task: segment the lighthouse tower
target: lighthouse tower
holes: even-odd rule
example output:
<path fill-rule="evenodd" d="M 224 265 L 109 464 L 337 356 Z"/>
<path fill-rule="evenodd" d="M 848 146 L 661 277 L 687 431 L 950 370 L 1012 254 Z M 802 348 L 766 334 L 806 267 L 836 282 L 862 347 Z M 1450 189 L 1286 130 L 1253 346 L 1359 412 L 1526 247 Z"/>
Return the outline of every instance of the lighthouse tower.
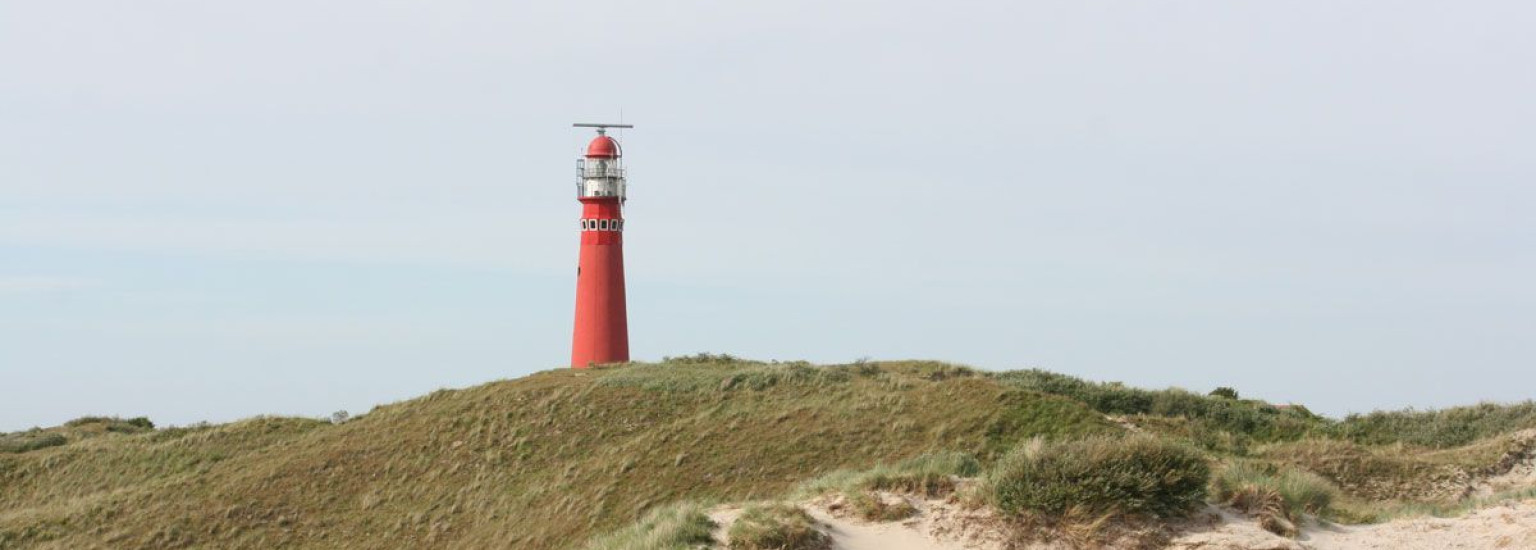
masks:
<path fill-rule="evenodd" d="M 577 292 L 571 366 L 579 369 L 596 364 L 627 362 L 629 358 L 622 238 L 624 223 L 622 212 L 626 197 L 625 176 L 621 162 L 622 152 L 618 142 L 606 134 L 607 128 L 631 128 L 631 125 L 578 123 L 573 126 L 595 128 L 598 135 L 592 139 L 578 165 L 578 200 L 582 205 L 580 251 L 577 273 Z"/>

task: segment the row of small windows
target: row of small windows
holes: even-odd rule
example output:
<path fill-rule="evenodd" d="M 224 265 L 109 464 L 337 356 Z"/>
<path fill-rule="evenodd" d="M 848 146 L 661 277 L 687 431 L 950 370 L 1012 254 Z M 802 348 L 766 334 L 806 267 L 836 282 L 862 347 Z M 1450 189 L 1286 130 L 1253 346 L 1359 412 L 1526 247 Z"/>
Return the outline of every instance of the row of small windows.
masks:
<path fill-rule="evenodd" d="M 582 231 L 622 231 L 624 220 L 620 219 L 615 219 L 611 220 L 607 219 L 580 219 Z"/>

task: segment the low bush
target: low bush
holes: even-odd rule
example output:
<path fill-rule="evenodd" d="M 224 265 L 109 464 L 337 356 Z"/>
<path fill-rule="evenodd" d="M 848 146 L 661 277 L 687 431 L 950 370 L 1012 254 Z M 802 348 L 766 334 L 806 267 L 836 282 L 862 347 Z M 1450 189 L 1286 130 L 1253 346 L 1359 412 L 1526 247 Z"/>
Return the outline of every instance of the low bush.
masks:
<path fill-rule="evenodd" d="M 67 421 L 64 425 L 67 427 L 78 427 L 90 424 L 102 424 L 110 422 L 116 419 L 110 417 L 96 416 L 84 416 Z"/>
<path fill-rule="evenodd" d="M 1528 428 L 1536 428 L 1536 400 L 1506 405 L 1487 403 L 1471 406 L 1422 411 L 1411 409 L 1396 411 L 1378 411 L 1363 415 L 1351 414 L 1330 429 L 1329 434 L 1363 444 L 1374 445 L 1401 443 L 1434 448 L 1446 448 L 1466 445 L 1485 438 Z"/>
<path fill-rule="evenodd" d="M 106 425 L 106 430 L 110 432 L 125 433 L 138 433 L 148 431 L 152 431 L 155 427 L 153 423 L 146 417 L 137 417 L 125 420 L 116 419 Z"/>
<path fill-rule="evenodd" d="M 761 364 L 761 362 L 746 359 L 725 353 L 717 354 L 706 352 L 702 352 L 691 355 L 679 356 L 664 356 L 661 363 L 676 364 Z"/>
<path fill-rule="evenodd" d="M 652 510 L 637 522 L 621 530 L 594 539 L 585 546 L 585 550 L 684 550 L 711 545 L 713 541 L 711 533 L 715 525 L 704 512 L 702 506 L 692 503 L 681 503 Z"/>
<path fill-rule="evenodd" d="M 74 428 L 94 427 L 98 425 L 107 432 L 126 433 L 137 433 L 154 430 L 155 425 L 146 417 L 136 417 L 128 419 L 123 419 L 118 417 L 86 416 L 71 420 L 65 423 L 65 427 Z"/>
<path fill-rule="evenodd" d="M 780 503 L 754 505 L 747 507 L 728 530 L 729 546 L 732 550 L 824 550 L 831 548 L 831 538 L 817 528 L 816 522 L 801 507 Z"/>
<path fill-rule="evenodd" d="M 1301 407 L 1278 408 L 1261 401 L 1230 398 L 1223 392 L 1216 395 L 1202 395 L 1176 388 L 1151 390 L 1129 387 L 1116 382 L 1096 383 L 1066 375 L 1039 370 L 1000 372 L 993 377 L 1012 386 L 1075 399 L 1104 414 L 1115 415 L 1150 415 L 1185 418 L 1202 425 L 1205 431 L 1225 431 L 1262 441 L 1281 441 L 1297 439 L 1329 425 L 1331 421 L 1316 415 Z"/>
<path fill-rule="evenodd" d="M 1240 398 L 1239 393 L 1234 388 L 1224 386 L 1222 387 L 1218 387 L 1207 394 L 1214 397 L 1220 397 L 1235 400 Z"/>
<path fill-rule="evenodd" d="M 1034 440 L 1018 446 L 1001 460 L 988 475 L 980 494 L 1002 512 L 1016 516 L 1038 515 L 1062 516 L 1068 513 L 1152 518 L 1184 516 L 1203 503 L 1210 474 L 1209 465 L 1199 452 L 1183 445 L 1147 436 L 1114 437 L 1098 436 L 1079 440 L 1055 442 Z"/>
<path fill-rule="evenodd" d="M 67 443 L 67 438 L 62 434 L 50 432 L 34 431 L 36 432 L 19 432 L 0 436 L 0 452 L 7 453 L 21 453 L 49 447 L 60 446 Z"/>

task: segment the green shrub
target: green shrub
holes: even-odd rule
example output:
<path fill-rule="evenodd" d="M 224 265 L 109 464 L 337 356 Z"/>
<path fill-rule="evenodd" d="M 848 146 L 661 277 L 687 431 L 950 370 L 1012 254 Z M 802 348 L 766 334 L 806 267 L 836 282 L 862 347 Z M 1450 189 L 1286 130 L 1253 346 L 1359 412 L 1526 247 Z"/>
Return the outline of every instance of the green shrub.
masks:
<path fill-rule="evenodd" d="M 138 417 L 127 419 L 116 417 L 92 416 L 86 416 L 71 420 L 65 423 L 65 427 L 78 428 L 91 425 L 101 425 L 106 432 L 126 433 L 138 433 L 153 430 L 155 426 L 147 417 Z"/>
<path fill-rule="evenodd" d="M 585 546 L 585 550 L 684 550 L 712 544 L 712 531 L 716 525 L 707 517 L 700 505 L 692 503 L 681 503 L 652 510 L 637 522 L 623 529 L 594 539 Z"/>
<path fill-rule="evenodd" d="M 1330 434 L 1363 444 L 1374 445 L 1401 443 L 1437 448 L 1445 448 L 1466 445 L 1480 439 L 1529 428 L 1536 428 L 1536 400 L 1506 405 L 1487 403 L 1471 406 L 1422 411 L 1411 409 L 1396 411 L 1378 411 L 1363 415 L 1351 414 L 1329 430 Z"/>
<path fill-rule="evenodd" d="M 60 446 L 67 443 L 67 438 L 63 435 L 58 433 L 37 431 L 11 433 L 0 437 L 0 452 L 9 453 L 21 453 L 49 447 Z"/>
<path fill-rule="evenodd" d="M 1210 474 L 1209 466 L 1199 452 L 1188 447 L 1149 436 L 1113 437 L 1098 436 L 1079 440 L 1050 443 L 1035 439 L 1017 447 L 994 467 L 983 488 L 983 496 L 1002 512 L 1017 516 L 1036 514 L 1059 517 L 1069 512 L 1148 517 L 1181 517 L 1202 504 Z"/>
<path fill-rule="evenodd" d="M 102 424 L 111 422 L 116 419 L 110 417 L 96 416 L 85 416 L 70 420 L 65 423 L 65 427 L 78 427 L 89 424 Z"/>
<path fill-rule="evenodd" d="M 1248 454 L 1252 438 L 1240 432 L 1235 433 L 1212 426 L 1209 422 L 1195 421 L 1190 424 L 1188 433 L 1189 441 L 1201 449 L 1220 454 L 1241 456 Z"/>
<path fill-rule="evenodd" d="M 780 503 L 748 506 L 728 530 L 729 546 L 732 550 L 823 550 L 831 547 L 831 538 L 819 530 L 814 519 L 798 506 Z"/>
<path fill-rule="evenodd" d="M 147 417 L 136 417 L 126 420 L 118 419 L 114 419 L 106 425 L 106 430 L 110 432 L 123 433 L 138 433 L 153 430 L 155 426 Z"/>
<path fill-rule="evenodd" d="M 691 355 L 681 356 L 664 356 L 661 363 L 678 364 L 761 364 L 761 362 L 749 360 L 725 353 L 717 354 L 705 352 L 702 352 Z"/>
<path fill-rule="evenodd" d="M 1185 418 L 1192 422 L 1203 424 L 1204 431 L 1224 431 L 1262 441 L 1285 441 L 1297 439 L 1329 425 L 1330 421 L 1312 414 L 1303 408 L 1295 407 L 1282 410 L 1257 400 L 1241 400 L 1224 396 L 1202 395 L 1176 388 L 1153 390 L 1128 387 L 1118 382 L 1096 383 L 1065 375 L 1038 370 L 1024 370 L 996 374 L 994 378 L 1009 385 L 1078 400 L 1099 412 L 1110 415 L 1150 415 Z"/>
<path fill-rule="evenodd" d="M 1209 395 L 1214 397 L 1218 397 L 1235 400 L 1239 399 L 1239 394 L 1234 388 L 1222 386 L 1215 389 L 1210 392 Z"/>

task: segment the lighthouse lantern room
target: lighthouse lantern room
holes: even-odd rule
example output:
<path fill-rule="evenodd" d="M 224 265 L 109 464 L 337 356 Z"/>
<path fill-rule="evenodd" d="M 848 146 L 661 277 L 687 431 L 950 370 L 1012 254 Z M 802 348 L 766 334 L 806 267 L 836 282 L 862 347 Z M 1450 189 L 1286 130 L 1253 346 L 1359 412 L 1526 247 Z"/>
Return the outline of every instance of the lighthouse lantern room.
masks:
<path fill-rule="evenodd" d="M 606 134 L 608 128 L 631 128 L 632 125 L 576 123 L 575 127 L 594 127 L 598 135 L 590 141 L 582 158 L 578 160 L 577 200 L 582 204 L 580 251 L 577 273 L 577 293 L 571 366 L 581 368 L 599 364 L 627 362 L 629 358 L 622 242 L 624 225 L 623 208 L 627 196 L 620 143 Z"/>

